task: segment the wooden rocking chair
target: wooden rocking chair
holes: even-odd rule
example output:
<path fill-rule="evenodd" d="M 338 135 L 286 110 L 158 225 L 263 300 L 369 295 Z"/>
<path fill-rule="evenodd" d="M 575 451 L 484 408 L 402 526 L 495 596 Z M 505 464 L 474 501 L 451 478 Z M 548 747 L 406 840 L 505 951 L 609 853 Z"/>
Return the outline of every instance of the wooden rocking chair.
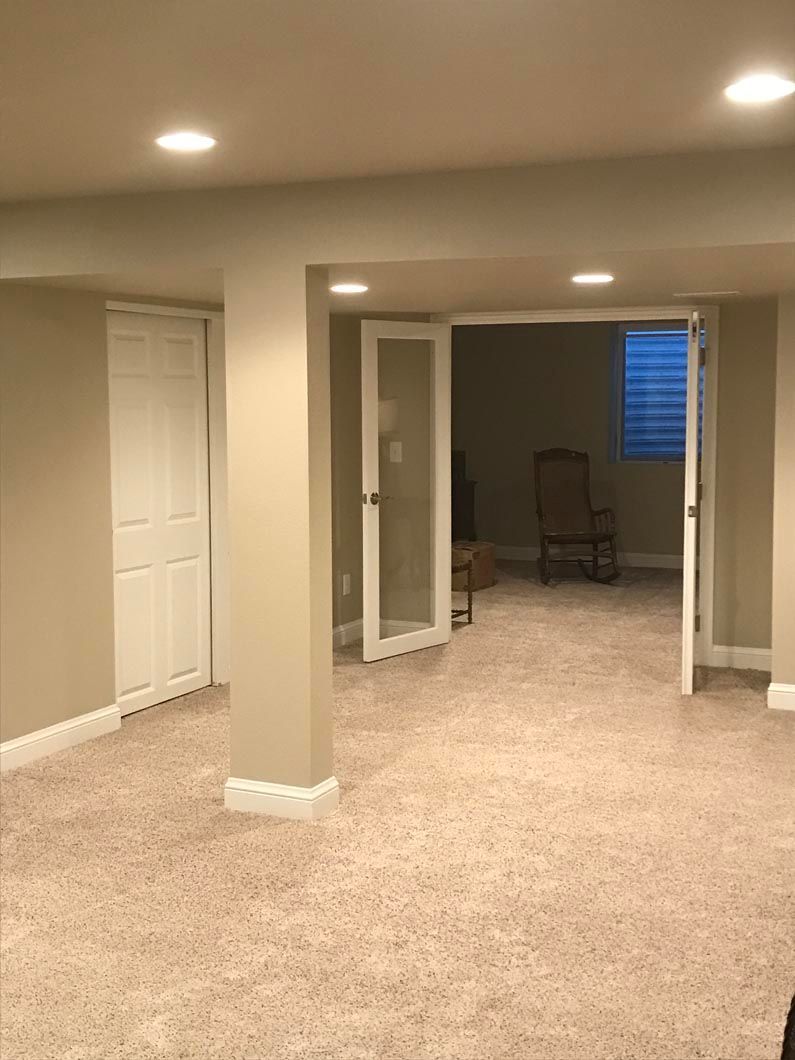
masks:
<path fill-rule="evenodd" d="M 576 561 L 585 576 L 594 581 L 609 583 L 619 577 L 615 539 L 615 518 L 612 508 L 593 509 L 590 497 L 589 454 L 562 448 L 534 451 L 534 468 L 540 551 L 538 565 L 541 582 L 548 584 L 552 576 L 552 564 Z M 550 552 L 551 547 L 559 548 L 555 555 Z"/>

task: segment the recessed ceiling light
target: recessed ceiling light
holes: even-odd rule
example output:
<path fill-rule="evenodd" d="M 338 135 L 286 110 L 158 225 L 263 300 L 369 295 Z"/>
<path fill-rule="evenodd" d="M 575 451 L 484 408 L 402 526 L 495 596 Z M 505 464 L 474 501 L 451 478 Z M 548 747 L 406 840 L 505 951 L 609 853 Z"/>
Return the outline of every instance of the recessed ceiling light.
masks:
<path fill-rule="evenodd" d="M 760 103 L 774 101 L 795 93 L 795 82 L 770 74 L 757 74 L 745 78 L 729 86 L 724 90 L 725 94 L 730 100 L 740 103 Z"/>
<path fill-rule="evenodd" d="M 331 286 L 330 289 L 333 293 L 344 294 L 357 294 L 366 292 L 368 290 L 368 286 L 360 283 L 339 283 Z"/>
<path fill-rule="evenodd" d="M 571 277 L 572 282 L 579 284 L 606 284 L 614 281 L 614 275 L 607 273 L 586 273 L 584 274 L 578 274 Z"/>
<path fill-rule="evenodd" d="M 217 141 L 210 136 L 188 131 L 180 131 L 158 137 L 155 142 L 160 146 L 168 150 L 183 152 L 190 152 L 203 151 L 213 147 Z"/>

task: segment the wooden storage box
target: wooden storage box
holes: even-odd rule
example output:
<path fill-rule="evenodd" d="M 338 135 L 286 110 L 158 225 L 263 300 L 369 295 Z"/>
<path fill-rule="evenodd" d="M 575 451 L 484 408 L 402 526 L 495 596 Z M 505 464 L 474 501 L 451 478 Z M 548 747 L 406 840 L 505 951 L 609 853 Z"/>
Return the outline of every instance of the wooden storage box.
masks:
<path fill-rule="evenodd" d="M 473 588 L 476 590 L 490 587 L 495 584 L 495 547 L 493 543 L 480 541 L 458 541 L 453 543 L 453 550 L 458 553 L 469 553 L 472 559 L 473 567 Z M 465 572 L 453 575 L 452 580 L 452 591 L 466 591 L 466 582 L 467 576 Z"/>

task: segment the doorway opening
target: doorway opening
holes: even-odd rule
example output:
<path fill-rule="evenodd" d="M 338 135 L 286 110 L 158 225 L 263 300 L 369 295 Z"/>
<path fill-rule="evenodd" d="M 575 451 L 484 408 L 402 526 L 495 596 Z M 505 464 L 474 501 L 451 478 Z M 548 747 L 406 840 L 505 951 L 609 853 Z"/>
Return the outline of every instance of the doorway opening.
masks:
<path fill-rule="evenodd" d="M 558 313 L 507 314 L 503 323 L 490 314 L 448 320 L 453 326 L 453 387 L 454 509 L 460 521 L 453 538 L 484 538 L 493 545 L 498 561 L 537 565 L 542 583 L 565 572 L 615 580 L 610 548 L 618 541 L 618 585 L 629 587 L 641 571 L 662 570 L 672 572 L 659 578 L 669 594 L 675 586 L 682 599 L 682 693 L 692 693 L 695 667 L 701 656 L 700 630 L 711 628 L 712 594 L 710 534 L 713 526 L 715 394 L 717 362 L 717 311 L 668 307 Z M 554 544 L 557 535 L 545 533 L 539 515 L 539 471 L 556 451 L 585 465 L 585 498 L 570 483 L 567 494 L 556 499 L 559 508 L 582 502 L 598 512 L 592 530 L 614 529 L 616 537 L 597 546 L 582 543 Z M 601 549 L 598 561 L 589 559 L 592 547 Z M 567 459 L 562 482 L 575 464 Z M 534 476 L 534 453 L 539 462 Z"/>
<path fill-rule="evenodd" d="M 670 572 L 662 577 L 672 583 L 680 579 L 681 649 L 681 691 L 692 692 L 695 665 L 709 662 L 712 619 L 712 559 L 717 367 L 717 307 L 649 303 L 613 309 L 608 306 L 527 311 L 417 312 L 412 319 L 451 328 L 454 426 L 450 446 L 460 461 L 464 449 L 471 478 L 479 478 L 481 458 L 461 435 L 457 410 L 456 359 L 466 334 L 479 334 L 487 347 L 492 329 L 581 326 L 604 331 L 610 348 L 598 394 L 589 393 L 588 372 L 578 382 L 586 396 L 579 398 L 585 419 L 603 418 L 602 439 L 581 430 L 536 442 L 526 437 L 517 450 L 522 467 L 517 508 L 523 525 L 519 537 L 474 527 L 474 537 L 487 537 L 496 547 L 498 562 L 525 563 L 535 569 L 535 503 L 532 476 L 533 449 L 558 445 L 589 452 L 595 507 L 617 505 L 615 478 L 622 478 L 623 514 L 617 527 L 621 566 L 647 572 L 660 568 Z M 656 460 L 635 457 L 623 414 L 625 363 L 619 364 L 618 347 L 622 323 L 638 331 L 675 332 L 684 342 L 684 362 L 679 365 L 679 384 L 683 403 L 678 412 L 684 450 L 680 454 L 655 453 Z M 347 599 L 363 586 L 373 554 L 367 551 L 357 579 L 356 550 L 344 532 L 360 515 L 371 492 L 391 496 L 368 471 L 345 486 L 355 459 L 354 427 L 349 418 L 343 428 L 333 409 L 333 466 L 335 647 L 348 644 L 362 637 L 364 602 Z M 332 314 L 332 405 L 343 374 L 353 383 L 360 363 L 367 320 L 405 318 L 406 300 L 399 304 L 403 314 L 378 313 Z M 507 425 L 509 406 L 521 408 L 521 385 L 502 378 L 509 400 L 504 407 L 495 402 L 489 374 L 506 368 L 496 347 L 480 357 L 483 385 L 470 373 L 469 386 L 474 404 L 492 402 L 483 424 L 490 445 Z M 510 486 L 505 476 L 486 501 L 491 519 L 494 505 L 505 515 L 515 497 L 517 476 Z M 399 457 L 404 441 L 399 428 L 382 430 L 385 473 Z M 572 378 L 566 383 L 553 381 L 554 352 L 536 381 L 542 395 L 545 383 L 574 389 Z M 626 485 L 645 478 L 639 500 Z M 367 403 L 373 400 L 360 392 L 362 421 L 368 416 Z M 376 402 L 371 404 L 371 417 L 390 417 Z M 339 436 L 347 431 L 348 471 Z M 445 564 L 449 567 L 453 533 L 446 544 Z M 710 351 L 705 365 L 700 365 L 707 345 Z M 349 401 L 348 413 L 360 411 Z M 341 346 L 350 347 L 338 358 Z M 546 401 L 548 415 L 554 402 Z"/>

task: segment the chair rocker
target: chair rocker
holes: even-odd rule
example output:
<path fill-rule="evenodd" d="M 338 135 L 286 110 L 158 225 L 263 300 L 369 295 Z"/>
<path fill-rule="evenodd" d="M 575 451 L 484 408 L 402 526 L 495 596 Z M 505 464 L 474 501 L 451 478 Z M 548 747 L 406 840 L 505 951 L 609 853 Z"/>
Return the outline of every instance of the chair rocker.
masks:
<path fill-rule="evenodd" d="M 542 584 L 548 584 L 552 576 L 552 565 L 576 561 L 584 575 L 592 581 L 607 583 L 614 581 L 621 573 L 617 563 L 615 519 L 612 508 L 594 509 L 591 504 L 589 458 L 587 453 L 561 448 L 534 451 L 534 469 L 540 552 L 538 567 Z"/>

